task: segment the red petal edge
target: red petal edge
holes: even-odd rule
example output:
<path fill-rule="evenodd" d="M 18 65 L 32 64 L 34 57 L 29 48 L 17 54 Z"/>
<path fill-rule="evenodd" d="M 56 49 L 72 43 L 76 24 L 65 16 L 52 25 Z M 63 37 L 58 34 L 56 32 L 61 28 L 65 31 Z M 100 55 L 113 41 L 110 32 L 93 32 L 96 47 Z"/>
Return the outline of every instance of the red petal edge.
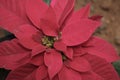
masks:
<path fill-rule="evenodd" d="M 62 57 L 60 53 L 54 50 L 50 50 L 46 52 L 44 56 L 45 65 L 48 67 L 48 71 L 50 79 L 52 79 L 61 69 L 63 64 L 62 61 Z"/>
<path fill-rule="evenodd" d="M 4 68 L 13 70 L 18 67 L 28 62 L 30 58 L 30 51 L 24 48 L 20 45 L 19 44 L 17 39 L 14 39 L 10 41 L 5 41 L 1 43 L 0 44 L 0 68 Z"/>
<path fill-rule="evenodd" d="M 99 22 L 93 21 L 89 19 L 79 19 L 75 20 L 71 22 L 68 22 L 70 23 L 66 25 L 68 26 L 65 26 L 62 32 L 62 39 L 64 43 L 68 46 L 73 46 L 78 45 L 86 41 L 91 37 L 95 30 L 99 27 L 101 23 Z"/>
<path fill-rule="evenodd" d="M 91 39 L 90 37 L 90 40 L 84 44 L 83 44 L 85 47 L 86 52 L 88 52 L 90 54 L 98 56 L 102 58 L 103 58 L 109 62 L 113 62 L 117 60 L 120 60 L 120 58 L 117 53 L 117 52 L 113 46 L 111 44 L 104 40 L 100 38 L 96 37 L 92 37 Z"/>

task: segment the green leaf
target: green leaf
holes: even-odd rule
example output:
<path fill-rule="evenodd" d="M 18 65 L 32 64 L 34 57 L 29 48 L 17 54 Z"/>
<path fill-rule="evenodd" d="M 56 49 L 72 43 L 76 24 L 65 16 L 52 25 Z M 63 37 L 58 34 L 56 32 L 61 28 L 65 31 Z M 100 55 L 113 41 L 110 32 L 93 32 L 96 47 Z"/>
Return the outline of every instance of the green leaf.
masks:
<path fill-rule="evenodd" d="M 7 31 L 2 28 L 0 28 L 1 31 L 3 32 L 4 36 L 0 37 L 0 42 L 7 40 L 10 40 L 16 37 L 11 33 Z"/>
<path fill-rule="evenodd" d="M 52 0 L 43 0 L 49 5 L 51 1 Z"/>
<path fill-rule="evenodd" d="M 119 75 L 120 75 L 120 60 L 118 61 L 113 63 L 114 68 L 115 68 Z"/>
<path fill-rule="evenodd" d="M 1 69 L 0 67 L 0 80 L 5 80 L 7 76 L 10 71 L 9 70 Z"/>

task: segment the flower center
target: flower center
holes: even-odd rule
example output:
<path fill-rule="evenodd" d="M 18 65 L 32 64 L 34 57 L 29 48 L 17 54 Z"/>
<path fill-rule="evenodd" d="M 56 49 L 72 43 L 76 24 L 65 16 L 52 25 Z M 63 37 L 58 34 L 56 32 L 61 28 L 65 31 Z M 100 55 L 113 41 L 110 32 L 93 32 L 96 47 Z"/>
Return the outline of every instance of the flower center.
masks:
<path fill-rule="evenodd" d="M 42 43 L 45 47 L 46 46 L 50 48 L 54 48 L 53 47 L 55 41 L 60 39 L 62 33 L 60 31 L 57 37 L 45 36 L 44 35 L 42 39 Z"/>
<path fill-rule="evenodd" d="M 49 48 L 53 48 L 54 43 L 55 41 L 60 39 L 60 35 L 57 37 L 53 37 L 47 36 L 43 36 L 42 40 L 42 44 L 47 47 Z M 67 58 L 64 54 L 63 52 L 60 52 L 62 56 L 62 60 L 64 61 L 68 59 Z"/>
<path fill-rule="evenodd" d="M 42 44 L 50 48 L 52 48 L 54 43 L 56 40 L 56 38 L 48 36 L 44 36 L 42 39 Z"/>

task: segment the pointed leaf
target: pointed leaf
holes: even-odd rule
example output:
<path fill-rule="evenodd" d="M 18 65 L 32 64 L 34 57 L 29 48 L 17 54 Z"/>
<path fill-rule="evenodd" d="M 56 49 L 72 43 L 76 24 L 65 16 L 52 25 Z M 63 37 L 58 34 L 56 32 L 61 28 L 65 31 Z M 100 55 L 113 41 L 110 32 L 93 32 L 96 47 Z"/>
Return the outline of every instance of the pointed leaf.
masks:
<path fill-rule="evenodd" d="M 72 48 L 68 47 L 67 48 L 66 52 L 64 52 L 64 56 L 65 55 L 70 59 L 72 60 L 73 59 L 73 55 L 74 53 Z"/>
<path fill-rule="evenodd" d="M 71 62 L 71 60 L 65 62 L 65 66 L 66 65 L 77 71 L 82 72 L 86 72 L 91 70 L 91 67 L 87 60 L 81 57 L 74 57 L 74 58 Z"/>
<path fill-rule="evenodd" d="M 6 9 L 10 11 L 12 13 L 21 18 L 27 22 L 30 23 L 26 15 L 26 8 L 25 10 L 26 5 L 25 7 L 26 3 L 27 0 L 0 0 L 0 5 L 1 5 Z M 1 12 L 2 12 L 2 11 L 1 10 Z M 7 15 L 6 14 L 6 16 L 7 16 Z M 14 22 L 14 24 L 15 24 L 15 23 Z M 17 27 L 17 26 L 16 25 L 16 27 Z"/>
<path fill-rule="evenodd" d="M 33 55 L 30 61 L 30 63 L 36 66 L 39 66 L 44 64 L 44 55 L 40 53 L 41 54 L 38 54 L 34 56 Z"/>
<path fill-rule="evenodd" d="M 19 44 L 17 39 L 13 39 L 15 40 L 7 41 L 0 43 L 0 68 L 12 69 L 12 70 L 16 68 L 21 65 L 25 64 L 27 61 L 28 63 L 28 61 L 30 57 L 30 51 L 28 51 L 28 50 L 24 48 L 20 45 Z"/>
<path fill-rule="evenodd" d="M 39 46 L 35 46 L 32 50 L 32 56 L 36 56 L 38 54 L 43 53 L 46 49 L 46 47 L 42 45 L 37 45 Z"/>
<path fill-rule="evenodd" d="M 117 73 L 110 62 L 109 64 L 105 59 L 92 55 L 88 55 L 90 54 L 86 55 L 85 56 L 85 57 L 91 65 L 92 67 L 93 72 L 94 72 L 100 76 L 105 80 L 119 80 L 119 77 Z"/>
<path fill-rule="evenodd" d="M 26 24 L 24 25 L 19 26 L 17 29 L 16 28 L 14 32 L 16 37 L 17 37 L 20 43 L 25 47 L 29 49 L 32 49 L 37 46 L 40 45 L 42 46 L 40 42 L 39 44 L 38 42 L 34 40 L 34 36 L 39 34 L 41 37 L 41 34 L 37 32 L 41 32 L 39 31 L 35 28 L 32 26 L 28 24 Z M 42 39 L 38 37 L 38 40 L 40 40 Z"/>
<path fill-rule="evenodd" d="M 58 50 L 65 52 L 66 52 L 67 48 L 67 47 L 64 43 L 60 41 L 56 41 L 54 44 L 54 47 Z"/>
<path fill-rule="evenodd" d="M 51 79 L 59 72 L 62 67 L 62 57 L 60 53 L 54 50 L 48 50 L 50 51 L 46 52 L 44 58 L 45 64 L 48 68 L 48 71 L 50 79 Z"/>
<path fill-rule="evenodd" d="M 72 70 L 73 69 L 66 68 L 68 67 L 63 67 L 59 74 L 58 73 L 59 79 L 60 80 L 82 80 L 80 73 L 77 72 Z"/>
<path fill-rule="evenodd" d="M 69 18 L 72 14 L 74 10 L 74 8 L 75 0 L 68 0 L 68 1 L 64 10 L 61 16 L 59 24 L 60 22 L 61 25 L 64 24 L 65 19 L 67 22 L 67 18 L 68 20 Z"/>
<path fill-rule="evenodd" d="M 80 9 L 76 15 L 78 14 L 79 18 L 88 18 L 89 16 L 91 4 L 87 4 L 86 6 Z"/>
<path fill-rule="evenodd" d="M 41 16 L 40 23 L 40 27 L 44 34 L 48 35 L 49 36 L 57 36 L 58 34 L 58 25 L 56 21 L 56 14 L 54 12 L 53 8 L 50 6 L 46 11 L 43 16 L 42 18 Z"/>
<path fill-rule="evenodd" d="M 77 57 L 80 56 L 87 54 L 85 49 L 80 45 L 81 46 L 77 46 L 73 48 L 75 58 L 77 55 Z"/>
<path fill-rule="evenodd" d="M 86 51 L 91 54 L 98 56 L 105 59 L 109 62 L 113 62 L 119 59 L 120 59 L 120 58 L 117 53 L 117 52 L 113 46 L 109 43 L 104 40 L 97 37 L 92 37 L 89 41 L 84 44 L 85 47 L 86 45 Z"/>
<path fill-rule="evenodd" d="M 106 80 L 99 75 L 91 71 L 92 72 L 84 73 L 86 74 L 81 74 L 82 78 L 82 80 Z"/>
<path fill-rule="evenodd" d="M 35 67 L 35 66 L 28 63 L 28 64 L 26 64 L 10 72 L 6 80 L 36 80 L 36 78 L 35 78 L 35 72 L 36 72 L 36 69 L 37 67 Z M 29 78 L 29 77 L 31 77 Z M 32 78 L 30 79 L 30 78 Z"/>
<path fill-rule="evenodd" d="M 88 40 L 94 32 L 100 25 L 100 22 L 93 21 L 88 19 L 80 19 L 76 20 L 72 21 L 74 22 L 69 22 L 69 24 L 65 26 L 62 32 L 62 39 L 64 43 L 68 46 L 73 46 L 78 45 Z"/>
<path fill-rule="evenodd" d="M 60 41 L 56 41 L 54 44 L 55 49 L 56 49 L 63 52 L 65 56 L 66 55 L 68 58 L 72 59 L 73 57 L 73 52 L 72 48 L 67 47 L 64 43 Z"/>
<path fill-rule="evenodd" d="M 73 9 L 74 8 L 74 4 L 75 0 L 52 0 L 51 5 L 53 7 L 57 17 L 57 22 L 58 20 L 59 24 L 62 24 L 65 19 L 70 13 Z"/>
<path fill-rule="evenodd" d="M 6 9 L 2 6 L 0 6 L 0 12 L 1 10 L 0 15 L 0 25 L 3 29 L 7 30 L 12 33 L 14 33 L 14 30 L 19 26 L 26 23 L 26 21 L 25 21 L 21 18 L 13 13 Z"/>
<path fill-rule="evenodd" d="M 90 4 L 87 5 L 79 10 L 79 11 L 74 12 L 71 17 L 69 21 L 71 22 L 78 18 L 79 19 L 87 19 L 89 17 L 90 9 Z"/>
<path fill-rule="evenodd" d="M 48 68 L 44 65 L 43 65 L 39 67 L 36 72 L 36 80 L 42 80 L 48 76 L 47 69 Z"/>
<path fill-rule="evenodd" d="M 44 3 L 43 0 L 34 0 L 36 1 L 32 0 L 28 0 L 30 1 L 27 1 L 26 6 L 27 14 L 29 18 L 36 27 L 40 28 L 40 19 L 48 8 L 47 4 Z M 43 10 L 43 8 L 44 8 L 44 9 Z"/>

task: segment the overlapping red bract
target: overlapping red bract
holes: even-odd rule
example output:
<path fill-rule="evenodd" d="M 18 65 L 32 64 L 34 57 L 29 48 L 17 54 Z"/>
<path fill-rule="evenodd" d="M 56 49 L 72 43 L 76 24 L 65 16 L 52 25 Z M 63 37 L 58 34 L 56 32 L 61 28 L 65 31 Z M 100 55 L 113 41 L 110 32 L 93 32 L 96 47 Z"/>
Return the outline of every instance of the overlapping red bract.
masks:
<path fill-rule="evenodd" d="M 7 80 L 119 80 L 119 77 L 110 63 L 119 59 L 119 58 L 114 49 L 110 44 L 99 38 L 91 36 L 94 32 L 101 24 L 100 20 L 102 16 L 95 16 L 89 17 L 90 8 L 90 4 L 89 4 L 78 11 L 74 12 L 74 4 L 75 0 L 52 0 L 51 4 L 49 6 L 45 4 L 42 0 L 0 0 L 0 25 L 5 29 L 9 31 L 15 35 L 17 39 L 10 41 L 4 42 L 0 44 L 0 67 L 3 67 L 8 69 L 12 69 L 11 73 L 8 76 Z M 43 46 L 41 40 L 43 36 L 59 37 L 60 36 L 59 40 L 55 40 L 53 47 L 55 48 L 49 48 L 45 46 Z M 61 53 L 68 58 L 63 61 Z M 6 62 L 3 64 L 3 60 Z"/>

